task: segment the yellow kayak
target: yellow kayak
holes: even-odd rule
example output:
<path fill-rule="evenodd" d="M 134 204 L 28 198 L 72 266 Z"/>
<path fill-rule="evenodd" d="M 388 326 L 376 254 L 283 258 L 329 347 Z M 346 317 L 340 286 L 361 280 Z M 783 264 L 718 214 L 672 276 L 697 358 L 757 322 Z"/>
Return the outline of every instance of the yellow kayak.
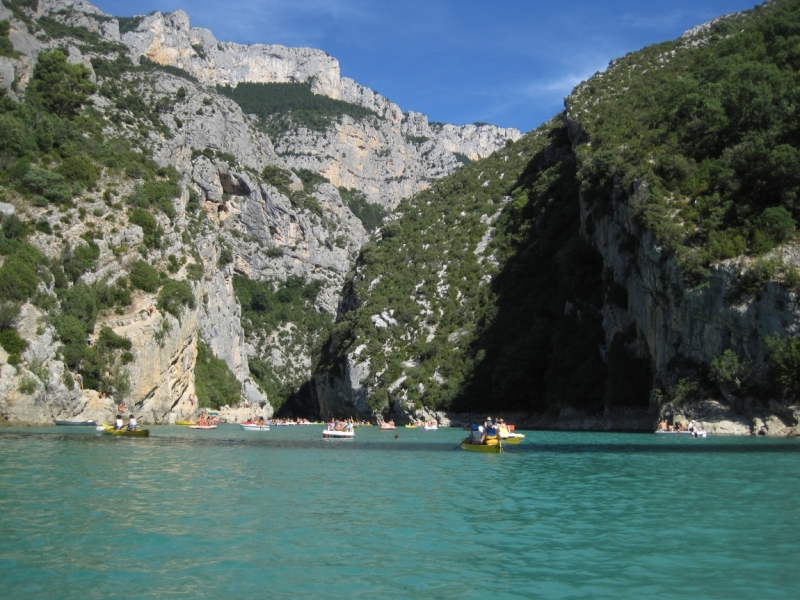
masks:
<path fill-rule="evenodd" d="M 489 443 L 483 444 L 472 444 L 467 442 L 467 438 L 465 438 L 460 445 L 462 449 L 474 452 L 491 453 L 503 453 L 502 444 L 497 440 L 490 440 Z"/>
<path fill-rule="evenodd" d="M 126 437 L 149 437 L 150 433 L 150 429 L 144 429 L 130 430 L 123 428 L 118 430 L 114 430 L 112 426 L 103 426 L 105 427 L 101 434 L 106 435 L 110 435 Z"/>
<path fill-rule="evenodd" d="M 192 421 L 176 421 L 175 420 L 174 425 L 179 426 L 185 426 L 194 425 L 194 422 Z"/>

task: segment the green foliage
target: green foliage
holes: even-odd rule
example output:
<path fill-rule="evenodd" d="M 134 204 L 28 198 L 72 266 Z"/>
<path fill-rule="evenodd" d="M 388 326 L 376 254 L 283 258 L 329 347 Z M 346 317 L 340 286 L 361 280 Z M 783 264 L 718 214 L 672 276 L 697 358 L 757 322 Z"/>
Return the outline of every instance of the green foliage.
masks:
<path fill-rule="evenodd" d="M 50 112 L 57 116 L 73 117 L 84 104 L 90 104 L 89 95 L 96 91 L 96 85 L 89 80 L 90 72 L 84 65 L 71 65 L 67 63 L 65 54 L 60 50 L 42 51 L 38 56 L 37 63 L 27 93 L 32 95 Z"/>
<path fill-rule="evenodd" d="M 332 324 L 330 316 L 315 309 L 315 302 L 321 288 L 319 281 L 308 282 L 299 276 L 291 276 L 276 286 L 273 282 L 251 280 L 244 276 L 234 275 L 233 284 L 237 299 L 242 307 L 242 323 L 246 337 L 250 339 L 266 339 L 277 333 L 282 340 L 280 345 L 284 348 L 298 345 L 310 349 L 313 356 L 318 354 Z M 260 358 L 254 357 L 249 362 L 252 376 L 267 395 L 272 405 L 277 408 L 302 389 L 307 374 L 285 372 L 274 367 Z"/>
<path fill-rule="evenodd" d="M 192 310 L 196 308 L 196 302 L 194 294 L 191 288 L 185 282 L 168 279 L 159 292 L 158 296 L 157 305 L 159 310 L 169 313 L 178 318 L 182 315 L 183 310 L 187 307 Z"/>
<path fill-rule="evenodd" d="M 402 395 L 419 406 L 467 411 L 482 410 L 490 402 L 493 409 L 544 411 L 564 404 L 599 411 L 605 404 L 642 405 L 648 401 L 649 370 L 644 371 L 641 382 L 621 396 L 624 369 L 647 361 L 632 354 L 624 344 L 615 355 L 613 378 L 599 351 L 605 340 L 599 309 L 610 287 L 602 278 L 602 259 L 582 238 L 576 166 L 566 131 L 555 120 L 521 140 L 516 146 L 462 169 L 397 207 L 398 218 L 380 228 L 380 242 L 364 244 L 357 265 L 359 275 L 344 292 L 351 299 L 335 325 L 323 364 L 332 370 L 360 346 L 360 360 L 370 360 L 369 405 L 381 411 Z M 484 215 L 498 215 L 492 243 L 482 254 L 496 256 L 503 268 L 498 270 L 476 252 L 488 229 Z M 390 317 L 387 327 L 377 327 L 373 322 L 381 314 Z M 387 389 L 404 374 L 408 378 L 391 392 Z M 501 200 L 512 198 L 503 211 Z"/>
<path fill-rule="evenodd" d="M 777 271 L 777 265 L 772 261 L 760 259 L 746 269 L 741 280 L 741 288 L 744 293 L 751 296 L 758 294 L 764 285 L 774 277 Z"/>
<path fill-rule="evenodd" d="M 6 114 L 0 114 L 0 151 L 11 156 L 20 156 L 25 148 L 27 134 L 24 122 L 12 115 Z"/>
<path fill-rule="evenodd" d="M 97 346 L 104 349 L 117 350 L 130 350 L 132 347 L 132 343 L 129 339 L 114 333 L 112 329 L 106 326 L 103 326 L 98 337 Z"/>
<path fill-rule="evenodd" d="M 22 179 L 23 183 L 27 189 L 42 196 L 48 200 L 56 204 L 66 204 L 71 202 L 73 195 L 73 191 L 66 183 L 64 176 L 60 174 L 36 167 L 32 167 L 26 173 Z"/>
<path fill-rule="evenodd" d="M 65 276 L 71 281 L 75 282 L 87 271 L 95 267 L 100 252 L 99 248 L 93 241 L 82 245 L 76 245 L 74 248 L 65 250 L 62 254 L 61 261 L 61 267 Z"/>
<path fill-rule="evenodd" d="M 119 25 L 119 31 L 121 35 L 125 33 L 131 32 L 136 30 L 141 23 L 145 16 L 134 16 L 132 17 L 116 17 L 118 21 Z"/>
<path fill-rule="evenodd" d="M 175 218 L 176 212 L 172 201 L 180 196 L 181 192 L 179 185 L 171 181 L 147 181 L 142 184 L 137 184 L 134 188 L 133 193 L 126 199 L 129 205 L 142 209 L 148 210 L 152 207 L 158 207 L 171 221 Z M 155 224 L 148 224 L 149 227 Z"/>
<path fill-rule="evenodd" d="M 67 181 L 79 183 L 88 187 L 92 187 L 98 179 L 98 174 L 96 169 L 88 157 L 81 155 L 74 155 L 66 158 L 58 168 L 57 172 L 63 176 Z"/>
<path fill-rule="evenodd" d="M 38 388 L 37 383 L 35 379 L 29 376 L 24 376 L 19 384 L 18 389 L 22 394 L 29 395 L 34 393 Z"/>
<path fill-rule="evenodd" d="M 202 278 L 204 274 L 204 270 L 202 265 L 198 263 L 191 263 L 186 266 L 186 270 L 187 276 L 190 280 L 198 281 Z"/>
<path fill-rule="evenodd" d="M 10 354 L 21 354 L 28 348 L 28 343 L 20 337 L 16 329 L 10 328 L 7 328 L 0 330 L 0 345 Z"/>
<path fill-rule="evenodd" d="M 0 300 L 23 301 L 28 300 L 35 292 L 40 280 L 38 273 L 39 267 L 45 264 L 45 259 L 36 248 L 16 238 L 2 237 L 0 241 L 0 253 L 5 256 L 0 272 Z M 4 224 L 4 231 L 6 225 L 13 221 L 7 218 Z"/>
<path fill-rule="evenodd" d="M 10 23 L 7 19 L 0 21 L 0 56 L 8 56 L 10 57 L 14 55 L 14 48 L 9 36 L 10 28 Z"/>
<path fill-rule="evenodd" d="M 233 253 L 230 247 L 225 246 L 220 250 L 220 254 L 217 263 L 218 268 L 222 269 L 233 262 Z"/>
<path fill-rule="evenodd" d="M 345 114 L 356 120 L 370 117 L 379 118 L 376 113 L 363 107 L 312 93 L 310 83 L 240 83 L 234 88 L 227 86 L 218 86 L 218 91 L 238 103 L 244 112 L 257 115 L 266 125 L 267 133 L 278 138 L 288 131 L 302 126 L 315 131 L 323 131 Z"/>
<path fill-rule="evenodd" d="M 156 291 L 161 286 L 161 281 L 158 276 L 158 272 L 151 266 L 142 260 L 137 260 L 131 264 L 130 278 L 131 286 L 135 289 L 151 293 Z"/>
<path fill-rule="evenodd" d="M 367 231 L 373 231 L 381 225 L 387 213 L 383 207 L 379 204 L 368 202 L 365 195 L 361 192 L 355 189 L 348 189 L 343 187 L 339 187 L 340 196 L 356 217 L 360 220 Z"/>
<path fill-rule="evenodd" d="M 0 330 L 13 328 L 16 321 L 20 313 L 20 305 L 15 302 L 2 301 L 4 302 L 0 302 Z"/>
<path fill-rule="evenodd" d="M 192 75 L 186 70 L 170 65 L 164 65 L 152 61 L 144 56 L 140 56 L 139 60 L 139 64 L 146 69 L 160 71 L 179 77 L 183 78 L 196 83 L 198 82 L 197 78 Z"/>
<path fill-rule="evenodd" d="M 289 186 L 292 180 L 291 175 L 289 171 L 280 167 L 268 165 L 262 171 L 261 175 L 265 182 L 275 187 L 286 195 L 290 195 Z"/>
<path fill-rule="evenodd" d="M 768 380 L 773 392 L 785 398 L 796 399 L 800 393 L 800 340 L 776 335 L 765 338 L 765 356 L 768 369 Z"/>
<path fill-rule="evenodd" d="M 654 231 L 663 247 L 670 252 L 685 247 L 678 259 L 689 285 L 697 285 L 707 276 L 709 263 L 745 253 L 760 254 L 789 238 L 800 215 L 800 153 L 796 144 L 800 115 L 792 108 L 798 99 L 796 41 L 800 32 L 800 14 L 796 2 L 785 1 L 757 7 L 754 11 L 720 21 L 713 32 L 701 33 L 702 41 L 684 39 L 646 48 L 612 63 L 609 69 L 581 85 L 567 101 L 568 112 L 593 142 L 576 148 L 581 164 L 582 189 L 587 201 L 596 202 L 595 210 L 604 210 L 613 195 L 628 199 L 640 223 Z M 729 35 L 717 35 L 720 27 L 730 28 Z"/>
<path fill-rule="evenodd" d="M 66 314 L 62 314 L 54 319 L 54 326 L 64 346 L 62 352 L 64 358 L 64 362 L 71 368 L 75 368 L 79 365 L 86 355 L 87 351 L 87 329 L 84 323 L 72 315 Z"/>
<path fill-rule="evenodd" d="M 315 171 L 299 168 L 301 169 L 293 169 L 302 182 L 306 193 L 312 192 L 316 186 L 325 183 L 329 183 L 328 179 Z"/>
<path fill-rule="evenodd" d="M 198 340 L 198 352 L 195 370 L 195 388 L 200 406 L 205 408 L 218 409 L 225 405 L 237 405 L 241 398 L 241 385 L 223 360 L 215 357 L 209 348 L 202 340 Z"/>
<path fill-rule="evenodd" d="M 465 155 L 461 153 L 455 152 L 454 154 L 458 162 L 459 162 L 463 165 L 468 165 L 472 163 L 471 159 Z"/>
<path fill-rule="evenodd" d="M 145 245 L 150 248 L 160 248 L 161 244 L 161 238 L 163 231 L 153 216 L 147 210 L 137 207 L 132 210 L 129 216 L 130 222 L 140 226 L 143 231 L 143 240 Z"/>
<path fill-rule="evenodd" d="M 730 389 L 736 391 L 740 390 L 749 384 L 753 373 L 753 369 L 749 362 L 740 362 L 736 353 L 730 349 L 726 349 L 722 355 L 712 360 L 709 366 L 709 377 L 712 382 Z"/>

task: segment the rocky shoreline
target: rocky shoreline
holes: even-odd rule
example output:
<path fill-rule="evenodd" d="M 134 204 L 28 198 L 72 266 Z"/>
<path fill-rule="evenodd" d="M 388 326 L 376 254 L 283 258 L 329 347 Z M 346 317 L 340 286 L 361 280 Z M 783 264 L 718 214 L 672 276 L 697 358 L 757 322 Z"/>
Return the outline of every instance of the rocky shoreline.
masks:
<path fill-rule="evenodd" d="M 414 421 L 435 421 L 442 427 L 465 427 L 474 421 L 483 422 L 490 416 L 515 425 L 517 429 L 531 430 L 653 433 L 659 421 L 663 419 L 673 424 L 681 423 L 685 426 L 694 419 L 698 428 L 712 435 L 788 437 L 800 436 L 800 406 L 785 406 L 772 400 L 766 408 L 752 400 L 747 406 L 738 406 L 718 400 L 709 399 L 695 402 L 679 404 L 668 403 L 643 409 L 607 409 L 601 414 L 585 413 L 570 407 L 561 409 L 558 413 L 538 414 L 523 412 L 499 412 L 491 414 L 475 413 L 457 413 L 445 411 L 415 411 L 411 417 Z"/>

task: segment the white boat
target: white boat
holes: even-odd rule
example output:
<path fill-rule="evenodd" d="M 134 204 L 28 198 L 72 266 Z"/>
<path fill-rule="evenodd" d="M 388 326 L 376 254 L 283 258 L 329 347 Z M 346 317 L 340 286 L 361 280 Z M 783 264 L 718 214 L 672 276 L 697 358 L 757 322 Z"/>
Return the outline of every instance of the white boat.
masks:
<path fill-rule="evenodd" d="M 682 436 L 685 436 L 703 438 L 707 437 L 707 432 L 703 430 L 690 431 L 686 430 L 678 431 L 659 430 L 654 433 L 657 435 Z"/>
<path fill-rule="evenodd" d="M 200 425 L 192 425 L 187 427 L 190 429 L 209 430 L 216 429 L 218 425 L 208 425 L 204 426 Z"/>
<path fill-rule="evenodd" d="M 424 430 L 437 430 L 439 426 L 435 425 L 425 425 L 424 428 Z"/>
<path fill-rule="evenodd" d="M 269 431 L 271 426 L 267 425 L 262 425 L 251 423 L 244 423 L 240 424 L 243 429 L 251 431 Z"/>
<path fill-rule="evenodd" d="M 350 431 L 330 430 L 327 429 L 322 432 L 324 438 L 354 438 L 354 431 Z"/>

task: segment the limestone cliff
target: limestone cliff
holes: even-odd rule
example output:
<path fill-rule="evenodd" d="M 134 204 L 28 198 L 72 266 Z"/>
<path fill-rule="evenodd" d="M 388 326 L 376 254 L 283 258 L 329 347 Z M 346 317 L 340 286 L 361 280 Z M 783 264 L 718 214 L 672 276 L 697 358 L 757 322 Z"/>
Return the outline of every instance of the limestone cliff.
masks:
<path fill-rule="evenodd" d="M 273 413 L 263 387 L 250 375 L 249 360 L 262 357 L 287 382 L 307 380 L 312 366 L 311 343 L 290 322 L 267 335 L 245 329 L 232 281 L 237 275 L 277 285 L 292 276 L 320 283 L 313 310 L 330 315 L 336 313 L 341 286 L 356 254 L 369 235 L 338 188 L 362 190 L 368 200 L 388 208 L 469 160 L 483 157 L 520 136 L 518 130 L 481 126 L 430 125 L 424 115 L 402 112 L 397 105 L 340 74 L 338 61 L 319 50 L 218 42 L 209 31 L 190 27 L 186 12 L 158 13 L 126 21 L 123 35 L 118 22 L 84 0 L 40 0 L 37 10 L 0 8 L 0 19 L 11 20 L 10 36 L 19 58 L 0 57 L 0 85 L 14 101 L 23 101 L 40 51 L 63 47 L 70 63 L 84 65 L 99 89 L 91 101 L 103 120 L 102 136 L 178 172 L 181 191 L 153 216 L 161 241 L 155 245 L 144 242 L 149 233 L 130 221 L 130 199 L 140 193 L 144 182 L 135 173 L 108 163 L 96 184 L 59 212 L 31 203 L 11 189 L 3 190 L 19 218 L 38 224 L 29 241 L 54 263 L 91 245 L 98 254 L 78 280 L 88 285 L 109 285 L 141 259 L 175 280 L 189 283 L 198 306 L 178 318 L 158 311 L 149 319 L 146 308 L 158 302 L 155 293 L 134 292 L 132 304 L 120 313 L 103 312 L 90 335 L 96 336 L 104 325 L 132 343 L 132 360 L 124 366 L 130 387 L 123 398 L 144 422 L 166 422 L 188 417 L 198 409 L 187 401 L 194 392 L 194 367 L 201 337 L 242 384 L 242 398 L 266 417 Z M 16 326 L 30 344 L 21 364 L 11 365 L 3 354 L 0 412 L 12 421 L 45 422 L 52 417 L 110 419 L 119 399 L 72 387 L 61 357 L 63 350 L 49 321 L 60 305 L 52 281 L 39 290 L 52 298 L 43 310 L 27 303 Z M 311 81 L 314 92 L 366 107 L 379 116 L 368 120 L 338 119 L 325 133 L 298 129 L 271 140 L 238 105 L 216 93 L 213 85 L 246 82 L 285 82 Z M 181 68 L 187 73 L 148 70 L 145 76 L 135 67 L 143 55 L 154 63 Z M 289 183 L 279 189 L 263 178 L 264 167 L 283 168 Z M 305 186 L 291 168 L 315 170 L 329 180 Z M 191 265 L 203 267 L 199 281 L 188 274 Z M 44 16 L 59 27 L 43 29 L 37 21 Z M 126 67 L 120 49 L 135 63 Z"/>
<path fill-rule="evenodd" d="M 181 10 L 167 14 L 157 12 L 141 18 L 135 30 L 124 33 L 120 38 L 130 47 L 133 60 L 143 56 L 160 64 L 175 66 L 185 70 L 207 85 L 235 85 L 245 82 L 312 82 L 313 92 L 366 107 L 381 117 L 375 121 L 344 119 L 323 132 L 314 132 L 302 128 L 282 136 L 276 148 L 287 166 L 315 170 L 329 179 L 334 185 L 357 189 L 365 193 L 370 200 L 392 208 L 403 198 L 429 186 L 429 181 L 451 173 L 461 164 L 457 154 L 472 160 L 483 158 L 521 136 L 519 130 L 488 125 L 430 125 L 424 115 L 412 112 L 404 113 L 399 106 L 369 89 L 341 76 L 338 61 L 322 51 L 308 48 L 290 48 L 274 45 L 245 45 L 218 42 L 209 30 L 190 27 L 188 15 Z"/>

